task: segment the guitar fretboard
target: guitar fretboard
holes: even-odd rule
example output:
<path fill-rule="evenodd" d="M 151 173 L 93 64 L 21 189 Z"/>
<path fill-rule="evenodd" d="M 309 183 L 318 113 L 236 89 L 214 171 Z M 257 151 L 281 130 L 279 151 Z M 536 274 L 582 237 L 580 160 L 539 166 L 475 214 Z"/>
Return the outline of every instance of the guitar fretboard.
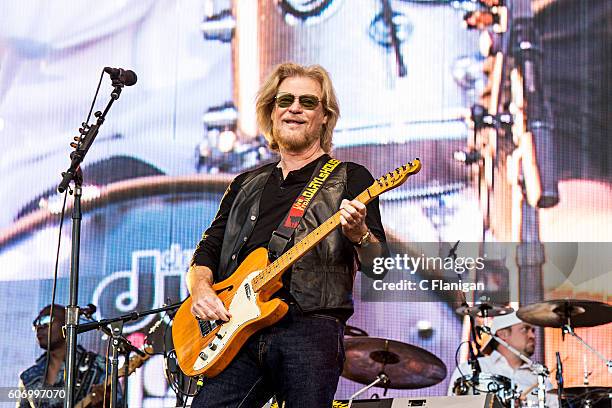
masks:
<path fill-rule="evenodd" d="M 272 280 L 279 276 L 334 230 L 340 223 L 340 211 L 338 211 L 304 238 L 276 260 L 261 271 L 252 281 L 254 291 L 257 292 L 264 287 Z M 354 198 L 364 204 L 368 204 L 376 195 L 370 194 L 370 187 Z"/>

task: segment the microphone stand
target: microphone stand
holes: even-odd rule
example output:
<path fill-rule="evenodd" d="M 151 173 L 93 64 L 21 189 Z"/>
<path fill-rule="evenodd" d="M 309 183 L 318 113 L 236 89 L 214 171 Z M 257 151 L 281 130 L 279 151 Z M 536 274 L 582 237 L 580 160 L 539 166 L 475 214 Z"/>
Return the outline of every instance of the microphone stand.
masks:
<path fill-rule="evenodd" d="M 475 335 L 475 324 L 474 319 L 470 314 L 470 322 L 473 341 L 468 341 L 469 355 L 469 359 L 468 361 L 471 367 L 472 375 L 471 382 L 475 385 L 472 389 L 473 391 L 473 395 L 477 393 L 476 389 L 478 388 L 479 381 L 479 377 L 481 373 L 481 368 L 478 359 L 478 355 L 482 353 L 476 344 L 478 354 L 474 353 L 473 347 L 472 345 L 476 338 Z M 467 302 L 464 303 L 467 305 Z"/>
<path fill-rule="evenodd" d="M 149 310 L 144 312 L 133 312 L 116 318 L 100 320 L 78 325 L 77 329 L 77 333 L 82 333 L 97 329 L 101 330 L 111 338 L 112 353 L 111 364 L 111 393 L 110 408 L 118 408 L 118 387 L 119 383 L 118 366 L 118 358 L 121 351 L 126 357 L 125 364 L 126 375 L 124 382 L 124 406 L 127 407 L 127 397 L 129 353 L 134 352 L 143 358 L 146 354 L 131 344 L 122 334 L 124 323 L 134 320 L 137 320 L 145 316 L 176 309 L 184 302 L 180 302 L 171 305 Z"/>
<path fill-rule="evenodd" d="M 477 392 L 477 391 L 481 369 L 478 359 L 482 354 L 477 342 L 476 343 L 477 335 L 476 326 L 474 318 L 471 314 L 469 314 L 470 326 L 470 331 L 472 340 L 468 342 L 468 347 L 469 355 L 468 362 L 471 368 L 472 374 L 470 382 L 475 385 L 472 389 L 474 396 Z M 453 258 L 453 264 L 456 262 L 457 256 L 456 252 L 460 242 L 459 239 L 450 250 L 447 258 Z M 465 293 L 461 290 L 462 302 L 461 306 L 467 308 L 469 307 Z M 483 319 L 487 317 L 487 308 L 482 308 Z M 474 342 L 476 345 L 477 353 L 474 353 L 473 344 Z"/>
<path fill-rule="evenodd" d="M 507 348 L 507 349 L 518 357 L 530 367 L 531 371 L 538 376 L 538 408 L 546 408 L 545 402 L 546 398 L 546 379 L 549 375 L 549 371 L 547 367 L 540 363 L 536 363 L 515 348 L 510 345 L 505 341 L 494 334 L 492 332 L 490 328 L 486 326 L 481 326 L 482 331 L 490 336 L 500 344 Z"/>
<path fill-rule="evenodd" d="M 62 174 L 63 178 L 57 189 L 59 193 L 63 193 L 69 186 L 70 182 L 74 181 L 74 201 L 72 215 L 72 236 L 71 263 L 69 283 L 69 302 L 66 308 L 66 339 L 67 345 L 65 366 L 66 371 L 64 408 L 70 408 L 74 407 L 75 387 L 75 371 L 77 340 L 77 332 L 79 313 L 78 296 L 79 262 L 81 221 L 82 219 L 81 202 L 83 175 L 80 166 L 97 135 L 113 102 L 119 98 L 124 84 L 118 79 L 113 79 L 112 84 L 114 88 L 111 97 L 103 113 L 98 111 L 94 114 L 97 118 L 97 122 L 91 127 L 84 121 L 80 139 L 75 151 L 70 154 L 71 163 L 67 171 Z"/>
<path fill-rule="evenodd" d="M 557 371 L 556 375 L 557 387 L 557 395 L 559 403 L 561 403 L 564 389 L 563 368 L 561 360 L 560 353 L 556 351 Z"/>

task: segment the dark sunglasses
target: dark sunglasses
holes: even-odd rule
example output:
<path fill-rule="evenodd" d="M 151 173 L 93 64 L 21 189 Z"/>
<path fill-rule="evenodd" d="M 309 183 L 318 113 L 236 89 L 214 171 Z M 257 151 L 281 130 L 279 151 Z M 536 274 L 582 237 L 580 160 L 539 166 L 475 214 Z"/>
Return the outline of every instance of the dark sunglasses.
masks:
<path fill-rule="evenodd" d="M 32 323 L 32 327 L 35 332 L 39 327 L 43 327 L 49 325 L 53 319 L 52 319 L 50 315 L 44 315 L 36 318 Z"/>
<path fill-rule="evenodd" d="M 313 110 L 317 107 L 320 102 L 319 97 L 312 95 L 306 94 L 298 97 L 299 104 L 306 110 Z M 296 96 L 292 94 L 288 93 L 278 94 L 274 99 L 278 107 L 283 108 L 289 107 L 295 102 Z"/>

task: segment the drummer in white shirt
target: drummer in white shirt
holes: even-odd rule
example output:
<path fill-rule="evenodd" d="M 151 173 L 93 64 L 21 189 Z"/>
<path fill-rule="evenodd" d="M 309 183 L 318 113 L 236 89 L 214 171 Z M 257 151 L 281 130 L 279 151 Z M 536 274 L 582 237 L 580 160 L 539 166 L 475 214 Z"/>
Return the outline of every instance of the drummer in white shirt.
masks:
<path fill-rule="evenodd" d="M 522 406 L 537 407 L 537 388 L 538 378 L 521 359 L 495 340 L 491 339 L 483 346 L 483 352 L 487 355 L 478 359 L 482 374 L 486 376 L 496 375 L 508 378 L 520 393 L 524 393 Z M 536 343 L 535 328 L 531 325 L 520 320 L 515 313 L 494 317 L 490 328 L 493 333 L 529 358 L 534 354 Z M 454 370 L 449 384 L 448 395 L 455 395 L 454 388 L 456 380 L 462 376 L 471 377 L 471 366 L 466 362 Z M 548 392 L 546 396 L 546 406 L 552 408 L 558 408 L 558 400 L 556 394 Z M 478 389 L 487 389 L 487 379 L 483 378 Z M 551 391 L 552 387 L 551 383 L 547 380 L 547 390 Z M 470 389 L 469 394 L 473 394 Z"/>

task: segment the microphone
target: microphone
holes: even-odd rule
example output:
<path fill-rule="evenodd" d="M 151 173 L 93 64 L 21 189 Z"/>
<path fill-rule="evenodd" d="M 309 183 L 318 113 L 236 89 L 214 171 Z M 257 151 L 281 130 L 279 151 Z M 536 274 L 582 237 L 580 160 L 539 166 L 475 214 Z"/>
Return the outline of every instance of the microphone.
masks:
<path fill-rule="evenodd" d="M 561 403 L 561 399 L 563 394 L 564 383 L 563 378 L 563 368 L 559 352 L 556 352 L 556 356 L 557 374 L 556 372 L 557 387 L 559 403 Z"/>
<path fill-rule="evenodd" d="M 126 70 L 119 68 L 105 67 L 104 72 L 108 73 L 113 81 L 117 81 L 126 86 L 130 86 L 134 85 L 137 81 L 137 76 L 135 72 L 131 70 Z"/>
<path fill-rule="evenodd" d="M 91 319 L 93 314 L 95 314 L 97 310 L 96 306 L 90 303 L 86 306 L 82 308 L 80 308 L 80 312 L 79 310 L 80 315 L 84 316 L 89 319 Z"/>
<path fill-rule="evenodd" d="M 478 358 L 474 352 L 471 341 L 468 342 L 469 354 L 469 363 L 471 367 L 472 371 L 472 376 L 471 381 L 476 384 L 478 385 L 479 383 L 479 376 L 482 371 L 479 363 Z"/>

